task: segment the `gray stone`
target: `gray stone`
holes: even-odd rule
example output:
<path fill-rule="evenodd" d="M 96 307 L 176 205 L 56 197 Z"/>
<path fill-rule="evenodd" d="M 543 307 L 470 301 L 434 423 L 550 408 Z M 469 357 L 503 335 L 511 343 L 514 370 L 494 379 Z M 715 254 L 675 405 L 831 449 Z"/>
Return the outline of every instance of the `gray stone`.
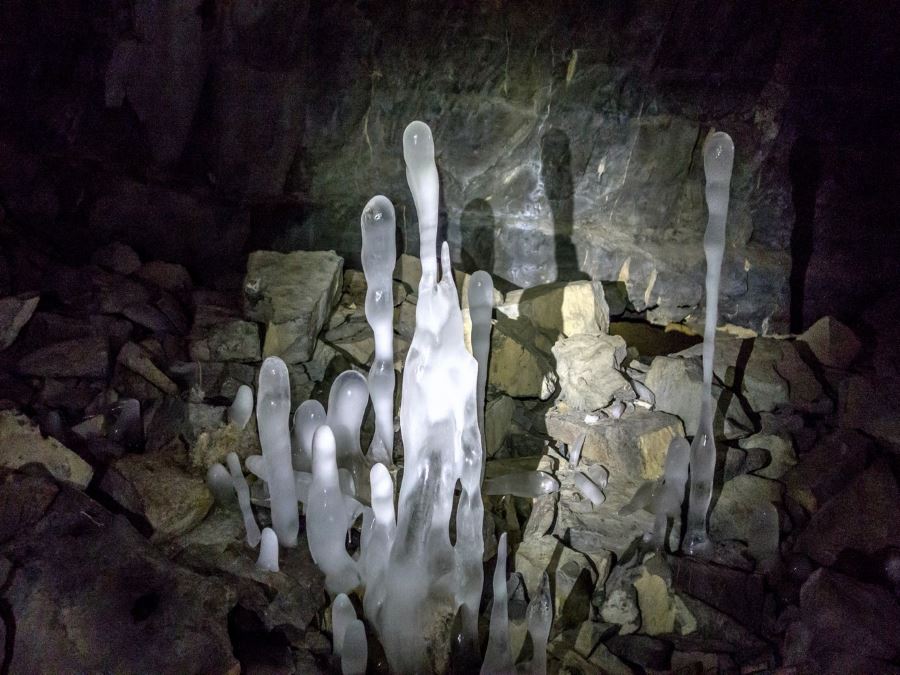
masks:
<path fill-rule="evenodd" d="M 125 306 L 120 312 L 134 323 L 156 333 L 163 332 L 176 332 L 174 324 L 170 321 L 167 315 L 159 309 L 147 303 L 136 303 Z"/>
<path fill-rule="evenodd" d="M 117 356 L 117 361 L 121 364 L 142 377 L 166 394 L 171 395 L 179 394 L 177 385 L 154 364 L 149 353 L 137 344 L 130 342 L 124 345 Z"/>
<path fill-rule="evenodd" d="M 502 395 L 486 402 L 485 409 L 485 455 L 492 458 L 504 448 L 507 437 L 515 410 L 515 401 L 510 397 Z"/>
<path fill-rule="evenodd" d="M 227 310 L 208 306 L 196 309 L 193 328 L 191 332 L 189 348 L 191 359 L 198 361 L 226 361 L 251 362 L 260 360 L 260 347 L 259 326 L 255 323 L 231 316 Z"/>
<path fill-rule="evenodd" d="M 252 320 L 267 324 L 263 356 L 279 356 L 288 363 L 299 363 L 310 359 L 314 351 L 316 338 L 326 322 L 331 309 L 340 296 L 342 259 L 330 251 L 296 251 L 287 255 L 271 251 L 256 251 L 249 256 L 243 288 L 245 316 Z"/>
<path fill-rule="evenodd" d="M 587 281 L 573 281 L 541 285 L 526 289 L 512 291 L 506 294 L 502 305 L 497 306 L 496 310 L 512 319 L 527 318 L 539 329 L 548 333 L 555 339 L 560 336 L 567 337 L 580 334 L 596 335 L 607 332 L 609 328 L 609 309 L 605 301 L 602 285 Z"/>
<path fill-rule="evenodd" d="M 709 520 L 710 536 L 715 539 L 735 539 L 747 542 L 749 550 L 758 561 L 766 560 L 777 554 L 780 529 L 778 512 L 774 503 L 780 503 L 783 487 L 780 483 L 757 476 L 747 474 L 737 476 L 724 484 L 721 491 L 712 508 Z"/>
<path fill-rule="evenodd" d="M 18 361 L 17 370 L 23 374 L 47 377 L 77 377 L 104 378 L 108 374 L 110 357 L 107 338 L 91 337 L 60 342 L 39 349 L 28 354 Z"/>
<path fill-rule="evenodd" d="M 845 369 L 852 364 L 860 352 L 862 344 L 850 328 L 829 315 L 817 321 L 798 337 L 798 341 L 805 343 L 819 362 L 826 366 Z"/>
<path fill-rule="evenodd" d="M 230 362 L 175 362 L 168 369 L 169 376 L 178 383 L 181 388 L 188 391 L 190 400 L 197 402 L 217 398 L 233 400 L 239 387 L 244 384 L 254 386 L 256 377 L 256 370 L 253 365 Z"/>
<path fill-rule="evenodd" d="M 796 541 L 794 550 L 807 554 L 822 565 L 833 565 L 844 549 L 852 549 L 866 553 L 873 553 L 888 546 L 900 547 L 900 510 L 896 507 L 900 500 L 900 490 L 888 463 L 883 459 L 875 462 L 848 485 L 824 504 L 813 516 Z"/>
<path fill-rule="evenodd" d="M 842 381 L 838 390 L 838 416 L 840 426 L 844 428 L 859 429 L 895 447 L 900 447 L 900 403 L 895 396 L 885 395 L 884 392 L 896 392 L 900 386 L 900 377 L 892 376 L 870 377 L 854 375 Z"/>
<path fill-rule="evenodd" d="M 673 586 L 678 592 L 689 595 L 726 614 L 756 631 L 761 631 L 764 621 L 765 583 L 763 575 L 751 573 L 686 556 L 671 558 L 673 570 Z"/>
<path fill-rule="evenodd" d="M 873 446 L 870 440 L 858 432 L 846 430 L 837 430 L 818 441 L 811 449 L 802 456 L 798 464 L 788 471 L 783 478 L 789 496 L 810 512 L 815 512 L 828 500 L 836 494 L 864 469 Z"/>
<path fill-rule="evenodd" d="M 135 273 L 141 266 L 141 262 L 139 256 L 129 245 L 118 242 L 113 242 L 98 249 L 91 255 L 91 262 L 112 272 L 126 276 Z"/>
<path fill-rule="evenodd" d="M 0 466 L 9 469 L 16 469 L 34 463 L 44 466 L 55 479 L 81 489 L 85 489 L 93 476 L 93 470 L 87 462 L 52 437 L 43 437 L 39 429 L 26 417 L 4 409 L 0 414 Z"/>
<path fill-rule="evenodd" d="M 123 275 L 104 271 L 98 268 L 92 270 L 91 275 L 94 288 L 99 300 L 99 307 L 102 312 L 111 314 L 123 313 L 128 306 L 145 304 L 152 298 L 148 289 L 141 283 Z"/>
<path fill-rule="evenodd" d="M 32 316 L 40 300 L 40 295 L 31 294 L 20 296 L 0 298 L 0 352 L 12 345 L 25 325 Z"/>
<path fill-rule="evenodd" d="M 635 396 L 633 389 L 620 371 L 622 361 L 625 357 L 626 347 L 624 340 L 620 336 L 600 335 L 575 335 L 558 341 L 553 348 L 560 388 L 559 400 L 573 408 L 585 411 L 593 411 L 604 407 L 614 399 L 633 400 Z"/>
<path fill-rule="evenodd" d="M 779 480 L 793 467 L 797 464 L 797 457 L 790 437 L 787 433 L 773 434 L 767 434 L 759 433 L 740 440 L 738 445 L 745 450 L 762 449 L 768 453 L 769 460 L 766 465 L 753 471 L 757 475 L 775 480 Z"/>
<path fill-rule="evenodd" d="M 183 292 L 190 291 L 193 285 L 191 277 L 186 268 L 179 264 L 160 261 L 149 261 L 141 266 L 136 272 L 135 276 L 160 288 L 172 292 Z M 208 304 L 202 302 L 196 304 Z"/>
<path fill-rule="evenodd" d="M 543 400 L 550 398 L 556 390 L 557 376 L 548 357 L 549 344 L 546 351 L 541 350 L 541 339 L 535 328 L 528 321 L 513 321 L 505 317 L 498 317 L 494 324 L 491 336 L 491 353 L 488 371 L 488 387 L 516 398 L 539 398 Z M 463 315 L 465 332 L 467 340 L 471 330 L 471 323 L 468 317 L 468 310 L 464 310 Z"/>

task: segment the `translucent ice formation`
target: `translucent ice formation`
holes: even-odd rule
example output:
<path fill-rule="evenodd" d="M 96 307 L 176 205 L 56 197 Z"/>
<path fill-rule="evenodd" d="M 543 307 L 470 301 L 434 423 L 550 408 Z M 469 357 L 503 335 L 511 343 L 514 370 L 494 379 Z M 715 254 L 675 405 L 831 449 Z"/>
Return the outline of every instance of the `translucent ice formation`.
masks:
<path fill-rule="evenodd" d="M 707 552 L 710 546 L 707 529 L 707 513 L 711 499 L 716 456 L 713 426 L 714 405 L 711 391 L 715 345 L 715 333 L 718 316 L 718 297 L 725 240 L 725 231 L 734 154 L 734 144 L 726 133 L 716 132 L 707 139 L 703 149 L 706 178 L 706 198 L 709 217 L 704 239 L 704 249 L 707 263 L 706 284 L 706 307 L 703 350 L 703 382 L 700 420 L 691 446 L 690 459 L 690 475 L 691 485 L 686 534 L 683 547 L 688 554 Z"/>
<path fill-rule="evenodd" d="M 356 611 L 348 596 L 344 593 L 340 593 L 335 597 L 332 607 L 332 621 L 333 653 L 340 658 L 343 653 L 343 648 L 346 629 L 351 623 L 357 619 Z"/>
<path fill-rule="evenodd" d="M 334 380 L 329 394 L 327 418 L 327 423 L 333 433 L 336 445 L 338 467 L 349 469 L 356 486 L 368 485 L 369 465 L 362 453 L 360 442 L 360 431 L 369 397 L 369 392 L 366 378 L 360 372 L 349 370 L 342 373 Z"/>
<path fill-rule="evenodd" d="M 364 624 L 358 619 L 354 619 L 345 629 L 343 651 L 341 658 L 341 665 L 342 675 L 365 675 L 366 671 L 368 656 L 367 643 Z"/>
<path fill-rule="evenodd" d="M 527 626 L 533 647 L 533 658 L 527 671 L 533 675 L 545 675 L 547 671 L 547 659 L 546 654 L 548 639 L 552 623 L 553 613 L 553 606 L 548 573 L 544 571 L 538 588 L 528 605 L 526 612 Z"/>
<path fill-rule="evenodd" d="M 345 545 L 346 534 L 352 517 L 351 508 L 340 489 L 336 456 L 335 437 L 329 425 L 322 425 L 316 430 L 313 440 L 313 480 L 310 487 L 306 508 L 307 536 L 311 555 L 316 564 L 326 574 L 326 587 L 330 593 L 348 593 L 360 584 L 356 563 L 348 554 Z"/>
<path fill-rule="evenodd" d="M 243 431 L 249 421 L 253 411 L 253 390 L 247 385 L 241 385 L 236 393 L 234 400 L 228 411 L 228 417 L 229 421 Z"/>
<path fill-rule="evenodd" d="M 482 447 L 485 447 L 485 426 L 484 419 L 485 393 L 487 380 L 491 333 L 491 316 L 493 308 L 493 281 L 487 272 L 479 270 L 472 275 L 468 290 L 468 299 L 471 322 L 471 338 L 472 352 L 478 365 L 477 380 L 477 390 L 478 422 L 481 431 Z"/>
<path fill-rule="evenodd" d="M 430 288 L 437 283 L 437 231 L 439 196 L 439 179 L 434 157 L 434 146 L 432 133 L 428 125 L 420 121 L 414 121 L 408 125 L 404 132 L 403 141 L 403 148 L 407 180 L 413 197 L 419 223 L 420 239 L 420 254 L 422 269 L 420 287 Z"/>
<path fill-rule="evenodd" d="M 586 437 L 586 433 L 581 433 L 576 440 L 568 454 L 568 461 L 571 469 L 576 469 L 580 460 L 582 451 Z"/>
<path fill-rule="evenodd" d="M 290 440 L 290 385 L 287 367 L 279 357 L 269 357 L 262 364 L 259 378 L 257 410 L 257 420 L 261 448 L 266 465 L 267 483 L 270 496 L 273 528 L 281 545 L 289 547 L 296 546 L 299 527 L 299 516 Z"/>
<path fill-rule="evenodd" d="M 220 504 L 228 504 L 233 502 L 235 497 L 235 491 L 231 475 L 225 467 L 221 463 L 216 463 L 208 468 L 206 482 L 216 501 Z"/>
<path fill-rule="evenodd" d="M 367 285 L 365 305 L 366 317 L 374 333 L 375 351 L 374 360 L 369 372 L 368 383 L 375 413 L 376 431 L 369 449 L 369 460 L 391 464 L 394 432 L 393 427 L 394 418 L 393 411 L 395 378 L 393 364 L 393 300 L 392 283 L 393 271 L 396 263 L 395 220 L 394 208 L 389 200 L 382 196 L 375 196 L 368 202 L 361 215 L 362 245 L 362 263 Z"/>
<path fill-rule="evenodd" d="M 509 638 L 508 605 L 506 564 L 507 556 L 507 535 L 505 531 L 500 537 L 498 544 L 498 552 L 493 581 L 493 601 L 491 613 L 488 642 L 481 671 L 481 675 L 505 675 L 515 673 Z"/>
<path fill-rule="evenodd" d="M 246 533 L 246 541 L 252 548 L 259 543 L 261 535 L 251 508 L 249 487 L 243 474 L 238 456 L 235 452 L 230 452 L 227 457 L 228 468 L 231 475 L 234 489 L 237 495 L 244 522 Z"/>
<path fill-rule="evenodd" d="M 312 470 L 312 442 L 315 431 L 321 425 L 326 423 L 326 413 L 322 404 L 315 400 L 307 400 L 299 405 L 294 413 L 292 435 L 292 448 L 295 470 L 308 472 Z"/>
<path fill-rule="evenodd" d="M 525 498 L 536 498 L 540 496 L 553 493 L 559 490 L 559 482 L 551 475 L 543 471 L 522 471 L 505 474 L 494 478 L 485 480 L 482 490 L 483 494 L 492 496 L 497 495 L 510 495 Z"/>
<path fill-rule="evenodd" d="M 393 499 L 394 493 L 394 484 L 389 472 L 383 464 L 377 463 L 370 470 L 371 499 L 372 503 L 370 522 L 364 522 L 360 548 L 362 553 L 361 564 L 367 587 L 364 599 L 364 609 L 366 616 L 372 617 L 376 616 L 383 602 L 385 585 L 384 578 L 388 571 L 389 557 L 394 540 L 396 525 Z"/>
<path fill-rule="evenodd" d="M 573 481 L 580 492 L 586 498 L 595 506 L 602 504 L 605 500 L 605 496 L 599 486 L 594 483 L 590 478 L 580 471 L 576 471 L 573 477 Z"/>
<path fill-rule="evenodd" d="M 277 536 L 274 530 L 268 527 L 263 529 L 261 536 L 261 540 L 259 556 L 256 565 L 260 569 L 272 572 L 279 572 L 278 541 Z"/>

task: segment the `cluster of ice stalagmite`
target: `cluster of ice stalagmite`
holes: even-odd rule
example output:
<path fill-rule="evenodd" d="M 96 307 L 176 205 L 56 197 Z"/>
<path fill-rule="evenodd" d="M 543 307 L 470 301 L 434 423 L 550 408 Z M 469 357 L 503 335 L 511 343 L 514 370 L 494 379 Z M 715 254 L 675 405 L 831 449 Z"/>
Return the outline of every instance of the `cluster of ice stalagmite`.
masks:
<path fill-rule="evenodd" d="M 686 552 L 693 554 L 705 552 L 710 546 L 707 530 L 707 513 L 711 499 L 716 456 L 713 425 L 714 411 L 712 384 L 716 326 L 718 319 L 718 297 L 725 242 L 725 231 L 734 154 L 734 146 L 729 134 L 717 131 L 706 140 L 703 151 L 706 180 L 706 199 L 709 215 L 704 241 L 704 248 L 707 266 L 706 279 L 706 307 L 703 349 L 703 382 L 700 420 L 691 446 L 690 459 L 690 478 L 691 484 L 687 528 L 683 546 Z"/>
<path fill-rule="evenodd" d="M 376 419 L 376 432 L 372 440 L 369 451 L 370 459 L 388 464 L 392 463 L 393 437 L 394 372 L 393 363 L 393 297 L 392 284 L 393 272 L 396 262 L 396 230 L 394 207 L 385 196 L 375 196 L 368 202 L 361 215 L 362 245 L 361 259 L 367 285 L 365 305 L 366 316 L 374 334 L 375 354 L 368 378 L 368 386 Z"/>
<path fill-rule="evenodd" d="M 489 638 L 481 671 L 482 675 L 510 675 L 515 673 L 515 669 L 511 649 L 509 634 L 507 578 L 506 570 L 507 556 L 507 535 L 505 531 L 499 538 L 496 565 L 493 580 L 493 601 L 491 613 Z"/>

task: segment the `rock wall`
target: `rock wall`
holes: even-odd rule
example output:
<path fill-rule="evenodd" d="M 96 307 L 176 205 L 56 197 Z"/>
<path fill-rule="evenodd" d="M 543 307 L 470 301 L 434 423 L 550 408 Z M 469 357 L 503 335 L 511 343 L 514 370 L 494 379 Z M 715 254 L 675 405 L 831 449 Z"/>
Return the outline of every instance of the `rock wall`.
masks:
<path fill-rule="evenodd" d="M 396 204 L 404 251 L 417 252 L 415 212 L 404 180 L 401 131 L 411 119 L 423 119 L 434 128 L 443 193 L 441 219 L 463 268 L 487 268 L 517 287 L 585 277 L 622 282 L 632 308 L 656 323 L 702 317 L 704 200 L 701 146 L 711 129 L 728 130 L 737 147 L 721 303 L 722 320 L 769 332 L 801 327 L 827 311 L 850 321 L 862 314 L 860 302 L 898 279 L 887 245 L 900 242 L 885 226 L 900 209 L 894 190 L 898 138 L 890 133 L 897 56 L 890 27 L 896 2 L 870 17 L 863 3 L 675 0 L 647 4 L 496 2 L 307 3 L 284 0 L 106 0 L 86 6 L 74 0 L 46 6 L 15 0 L 0 8 L 0 87 L 0 206 L 73 256 L 115 236 L 134 245 L 143 256 L 185 262 L 202 276 L 239 265 L 250 248 L 333 248 L 352 261 L 359 252 L 358 214 L 371 194 L 384 193 Z M 862 280 L 847 272 L 864 263 L 873 273 Z"/>

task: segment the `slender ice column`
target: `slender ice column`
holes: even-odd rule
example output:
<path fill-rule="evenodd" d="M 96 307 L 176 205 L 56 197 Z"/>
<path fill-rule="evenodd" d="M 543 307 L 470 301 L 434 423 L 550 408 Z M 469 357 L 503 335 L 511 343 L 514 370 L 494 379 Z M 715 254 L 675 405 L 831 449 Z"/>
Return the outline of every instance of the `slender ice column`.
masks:
<path fill-rule="evenodd" d="M 487 272 L 479 270 L 472 275 L 468 290 L 468 300 L 471 322 L 471 336 L 472 352 L 478 365 L 477 378 L 477 388 L 478 424 L 481 432 L 482 448 L 486 447 L 485 436 L 485 395 L 487 380 L 491 333 L 492 327 L 491 318 L 493 307 L 493 281 Z M 482 473 L 484 470 L 484 463 L 482 463 Z"/>
<path fill-rule="evenodd" d="M 369 449 L 369 460 L 388 464 L 392 463 L 394 416 L 393 412 L 395 377 L 393 365 L 393 305 L 392 278 L 396 260 L 396 229 L 394 208 L 386 197 L 376 196 L 368 202 L 361 215 L 362 245 L 362 264 L 367 284 L 365 307 L 366 317 L 373 331 L 375 346 L 374 360 L 369 372 L 368 383 L 375 413 L 376 431 Z"/>
<path fill-rule="evenodd" d="M 249 487 L 243 474 L 238 456 L 235 452 L 230 452 L 226 459 L 242 514 L 246 532 L 246 541 L 251 547 L 255 547 L 259 542 L 261 537 L 259 528 L 256 522 L 251 508 Z"/>
<path fill-rule="evenodd" d="M 253 390 L 247 385 L 241 385 L 236 393 L 234 400 L 228 411 L 228 420 L 243 431 L 249 421 L 253 411 Z"/>
<path fill-rule="evenodd" d="M 280 544 L 287 547 L 296 547 L 299 527 L 299 515 L 290 441 L 290 386 L 288 370 L 283 361 L 276 357 L 269 357 L 263 363 L 260 370 L 257 407 L 257 422 L 262 453 L 265 459 L 268 488 L 270 494 L 272 523 Z"/>
<path fill-rule="evenodd" d="M 277 536 L 273 529 L 267 527 L 263 529 L 261 536 L 261 540 L 259 556 L 256 565 L 260 569 L 271 572 L 279 572 L 279 560 L 278 541 Z"/>
<path fill-rule="evenodd" d="M 584 444 L 586 437 L 586 433 L 581 433 L 571 448 L 568 455 L 568 461 L 571 469 L 576 469 L 580 460 Z"/>
<path fill-rule="evenodd" d="M 605 500 L 605 496 L 600 488 L 586 475 L 579 471 L 573 477 L 575 485 L 585 498 L 586 498 L 595 506 L 601 505 Z"/>
<path fill-rule="evenodd" d="M 307 400 L 299 405 L 293 416 L 292 449 L 294 461 L 294 468 L 299 471 L 310 472 L 312 465 L 312 444 L 313 436 L 317 428 L 326 422 L 326 413 L 322 404 L 315 400 Z"/>
<path fill-rule="evenodd" d="M 533 655 L 528 672 L 532 675 L 546 675 L 547 669 L 547 657 L 546 653 L 549 634 L 552 625 L 553 611 L 553 606 L 548 573 L 544 571 L 538 588 L 528 605 L 526 612 L 527 626 L 533 645 Z"/>
<path fill-rule="evenodd" d="M 333 653 L 340 658 L 344 652 L 343 648 L 346 629 L 351 623 L 357 619 L 356 611 L 349 598 L 345 593 L 339 593 L 332 604 L 332 621 Z"/>
<path fill-rule="evenodd" d="M 368 484 L 369 467 L 360 447 L 360 432 L 369 396 L 368 384 L 365 377 L 357 371 L 348 370 L 340 374 L 334 381 L 330 390 L 328 404 L 327 423 L 334 435 L 337 451 L 337 461 L 338 467 L 349 469 L 357 489 Z"/>
<path fill-rule="evenodd" d="M 493 600 L 489 630 L 489 638 L 481 671 L 482 675 L 503 675 L 515 673 L 509 638 L 508 604 L 506 566 L 507 554 L 507 534 L 504 532 L 499 539 L 497 561 L 493 579 Z"/>
<path fill-rule="evenodd" d="M 329 425 L 322 425 L 316 430 L 313 441 L 313 481 L 310 487 L 306 508 L 307 536 L 311 555 L 316 564 L 326 574 L 326 587 L 330 593 L 347 593 L 360 584 L 355 562 L 347 553 L 345 543 L 349 520 L 348 508 L 340 488 L 336 460 L 335 438 Z"/>
<path fill-rule="evenodd" d="M 536 498 L 540 496 L 553 493 L 559 490 L 559 482 L 551 475 L 543 471 L 521 471 L 502 475 L 498 477 L 485 480 L 482 491 L 484 495 L 494 496 L 499 495 L 510 495 L 525 498 Z"/>
<path fill-rule="evenodd" d="M 439 179 L 434 157 L 434 144 L 431 129 L 422 121 L 414 121 L 408 125 L 404 132 L 403 146 L 407 180 L 413 197 L 418 217 L 420 236 L 420 254 L 422 269 L 420 288 L 430 288 L 437 283 L 437 234 L 439 195 Z"/>
<path fill-rule="evenodd" d="M 355 618 L 347 627 L 345 631 L 343 653 L 341 657 L 341 663 L 342 675 L 365 675 L 368 657 L 367 641 L 363 622 Z"/>
<path fill-rule="evenodd" d="M 734 146 L 731 137 L 721 131 L 708 137 L 703 149 L 706 178 L 706 198 L 709 215 L 704 241 L 704 249 L 707 263 L 706 284 L 706 308 L 703 350 L 703 383 L 700 421 L 691 446 L 690 471 L 691 484 L 687 528 L 683 549 L 691 555 L 707 551 L 710 546 L 707 529 L 707 513 L 711 499 L 716 455 L 713 426 L 714 405 L 711 391 L 715 345 L 715 334 L 718 317 L 718 297 L 725 240 L 725 231 L 734 154 Z"/>
<path fill-rule="evenodd" d="M 394 540 L 396 527 L 394 505 L 394 485 L 389 472 L 384 464 L 376 463 L 370 470 L 370 479 L 372 506 L 372 521 L 368 528 L 364 529 L 361 542 L 362 560 L 366 585 L 366 593 L 364 599 L 364 610 L 367 617 L 375 617 L 383 603 L 385 587 L 384 578 L 388 571 L 389 556 Z"/>
<path fill-rule="evenodd" d="M 691 448 L 686 439 L 679 436 L 672 439 L 667 451 L 664 475 L 659 479 L 652 498 L 652 509 L 655 514 L 654 527 L 652 533 L 647 534 L 644 539 L 655 547 L 662 549 L 665 544 L 665 534 L 667 523 L 669 517 L 678 518 L 681 512 L 681 506 L 688 477 Z"/>
<path fill-rule="evenodd" d="M 215 463 L 208 468 L 207 475 L 207 485 L 219 504 L 223 504 L 233 503 L 235 496 L 235 492 L 232 478 L 227 469 L 221 463 Z"/>

